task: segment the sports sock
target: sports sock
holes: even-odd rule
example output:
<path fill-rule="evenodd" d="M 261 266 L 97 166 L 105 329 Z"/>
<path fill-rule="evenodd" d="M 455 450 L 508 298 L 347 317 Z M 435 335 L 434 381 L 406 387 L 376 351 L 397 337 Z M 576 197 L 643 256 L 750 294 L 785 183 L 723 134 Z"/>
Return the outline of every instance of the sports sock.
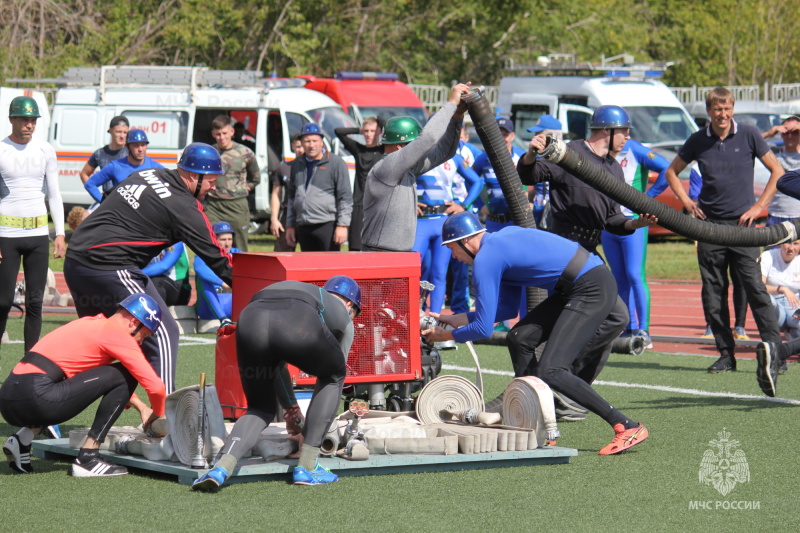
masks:
<path fill-rule="evenodd" d="M 34 435 L 32 429 L 27 427 L 24 427 L 19 429 L 16 433 L 17 436 L 21 445 L 28 446 L 30 445 L 33 439 Z"/>
<path fill-rule="evenodd" d="M 219 460 L 214 467 L 221 467 L 225 469 L 229 473 L 233 472 L 234 468 L 236 467 L 237 461 L 236 457 L 230 454 L 223 454 Z"/>
<path fill-rule="evenodd" d="M 320 452 L 320 448 L 304 444 L 303 444 L 298 462 L 298 466 L 302 467 L 309 471 L 313 471 L 316 467 L 318 457 Z"/>
<path fill-rule="evenodd" d="M 99 450 L 95 449 L 80 448 L 78 456 L 78 459 L 80 463 L 84 465 L 99 457 Z"/>

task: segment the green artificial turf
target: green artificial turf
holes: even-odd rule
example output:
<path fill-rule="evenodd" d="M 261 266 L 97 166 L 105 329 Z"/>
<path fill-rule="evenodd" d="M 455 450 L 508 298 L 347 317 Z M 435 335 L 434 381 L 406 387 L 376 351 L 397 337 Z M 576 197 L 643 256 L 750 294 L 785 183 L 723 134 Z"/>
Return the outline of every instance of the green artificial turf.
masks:
<path fill-rule="evenodd" d="M 86 528 L 104 531 L 514 531 L 798 531 L 800 518 L 794 499 L 799 485 L 795 446 L 800 438 L 800 405 L 767 401 L 756 385 L 754 360 L 739 360 L 739 372 L 712 376 L 704 372 L 711 358 L 646 352 L 643 356 L 613 355 L 595 387 L 611 404 L 650 429 L 651 438 L 620 456 L 600 457 L 596 452 L 611 440 L 612 432 L 606 423 L 591 413 L 585 421 L 560 424 L 559 445 L 576 448 L 580 453 L 568 464 L 435 473 L 343 478 L 339 483 L 318 487 L 295 487 L 282 480 L 231 485 L 215 494 L 194 493 L 168 476 L 136 471 L 126 476 L 107 479 L 78 479 L 67 476 L 68 462 L 33 459 L 35 475 L 16 475 L 5 465 L 0 465 L 0 506 L 4 511 L 0 531 L 75 531 Z M 738 485 L 726 496 L 698 481 L 702 454 L 725 428 L 746 455 L 750 473 L 750 482 Z M 487 398 L 492 398 L 507 386 L 511 367 L 505 347 L 476 346 L 482 364 Z M 195 383 L 200 372 L 206 372 L 213 383 L 214 355 L 213 345 L 181 345 L 177 386 Z M 469 352 L 465 348 L 444 352 L 445 373 L 457 373 L 474 380 L 474 368 Z M 800 400 L 800 366 L 792 365 L 789 373 L 778 380 L 779 397 Z M 4 377 L 22 354 L 21 343 L 2 346 L 0 376 Z M 89 426 L 94 407 L 61 426 L 62 431 Z M 20 340 L 22 320 L 10 318 L 9 331 L 12 340 Z M 137 424 L 134 413 L 126 411 L 117 425 Z M 666 387 L 697 390 L 694 394 L 643 387 Z M 46 316 L 47 330 L 65 320 Z M 14 430 L 0 420 L 2 440 Z M 733 393 L 750 397 L 712 396 L 708 393 Z M 700 501 L 711 509 L 690 507 Z M 742 509 L 720 508 L 732 503 Z"/>

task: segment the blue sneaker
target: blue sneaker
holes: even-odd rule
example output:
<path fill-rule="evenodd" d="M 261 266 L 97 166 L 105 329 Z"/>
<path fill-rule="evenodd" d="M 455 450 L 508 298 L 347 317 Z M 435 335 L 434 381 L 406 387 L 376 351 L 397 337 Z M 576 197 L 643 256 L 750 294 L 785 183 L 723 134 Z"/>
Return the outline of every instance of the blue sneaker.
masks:
<path fill-rule="evenodd" d="M 639 336 L 644 338 L 644 348 L 647 349 L 652 349 L 653 345 L 652 340 L 648 332 L 644 330 L 638 330 L 635 335 Z"/>
<path fill-rule="evenodd" d="M 230 475 L 228 471 L 222 467 L 216 466 L 210 470 L 205 474 L 193 482 L 191 489 L 195 491 L 211 492 L 219 489 Z"/>
<path fill-rule="evenodd" d="M 339 479 L 337 475 L 324 468 L 317 463 L 315 470 L 310 472 L 303 467 L 298 466 L 294 468 L 293 477 L 293 483 L 299 485 L 314 485 L 330 483 L 338 481 Z"/>

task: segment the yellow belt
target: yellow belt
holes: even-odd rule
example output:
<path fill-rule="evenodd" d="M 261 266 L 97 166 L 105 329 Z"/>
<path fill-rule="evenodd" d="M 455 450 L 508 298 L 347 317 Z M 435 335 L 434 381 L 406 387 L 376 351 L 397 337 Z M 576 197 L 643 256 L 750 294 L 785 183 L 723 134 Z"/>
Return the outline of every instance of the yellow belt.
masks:
<path fill-rule="evenodd" d="M 0 215 L 0 226 L 28 229 L 34 229 L 48 225 L 48 216 L 47 214 L 34 217 L 27 217 Z"/>

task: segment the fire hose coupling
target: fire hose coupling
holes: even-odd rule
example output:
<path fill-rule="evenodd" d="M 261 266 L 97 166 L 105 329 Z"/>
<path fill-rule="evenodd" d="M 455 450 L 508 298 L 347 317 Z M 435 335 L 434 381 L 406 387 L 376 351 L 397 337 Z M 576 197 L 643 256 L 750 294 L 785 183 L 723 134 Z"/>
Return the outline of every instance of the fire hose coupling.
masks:
<path fill-rule="evenodd" d="M 546 147 L 538 155 L 546 160 L 557 164 L 566 156 L 567 146 L 563 140 L 558 139 L 551 135 L 546 135 Z"/>
<path fill-rule="evenodd" d="M 485 86 L 480 86 L 478 87 L 470 87 L 469 92 L 461 96 L 461 100 L 468 104 L 473 103 L 477 101 L 485 95 Z"/>

